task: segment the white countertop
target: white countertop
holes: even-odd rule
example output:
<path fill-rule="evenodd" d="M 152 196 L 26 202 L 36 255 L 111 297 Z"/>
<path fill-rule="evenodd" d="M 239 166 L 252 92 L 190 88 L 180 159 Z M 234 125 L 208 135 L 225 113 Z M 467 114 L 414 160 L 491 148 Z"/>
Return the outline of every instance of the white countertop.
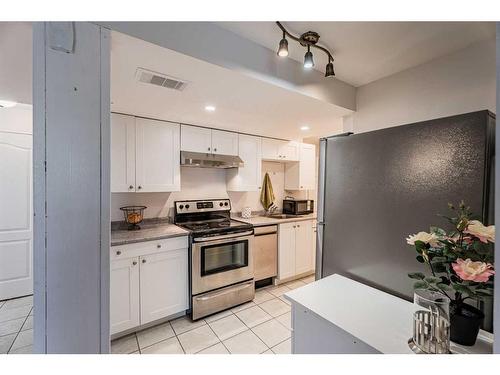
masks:
<path fill-rule="evenodd" d="M 282 219 L 271 218 L 266 216 L 254 216 L 248 219 L 243 218 L 238 215 L 232 215 L 231 217 L 232 219 L 251 224 L 254 226 L 258 226 L 273 225 L 282 223 L 302 221 L 309 220 L 315 220 L 317 217 L 316 213 L 312 213 L 314 214 L 296 216 L 292 218 Z"/>
<path fill-rule="evenodd" d="M 417 307 L 412 303 L 374 288 L 334 273 L 330 276 L 284 294 L 286 298 L 293 302 L 301 305 L 364 342 L 382 353 L 399 354 L 413 354 L 406 341 L 413 335 L 412 316 Z M 481 332 L 476 345 L 472 347 L 465 347 L 452 344 L 452 351 L 463 353 L 492 353 L 492 336 L 485 332 Z"/>

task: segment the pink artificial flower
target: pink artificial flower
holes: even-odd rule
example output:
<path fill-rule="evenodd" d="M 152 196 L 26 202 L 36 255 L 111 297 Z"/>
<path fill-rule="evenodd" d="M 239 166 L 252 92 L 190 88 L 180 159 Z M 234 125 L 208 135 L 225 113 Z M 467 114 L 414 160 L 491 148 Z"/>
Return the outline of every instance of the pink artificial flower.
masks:
<path fill-rule="evenodd" d="M 478 238 L 481 242 L 486 243 L 490 242 L 495 243 L 495 225 L 485 226 L 478 220 L 470 220 L 464 232 L 472 235 Z"/>
<path fill-rule="evenodd" d="M 478 282 L 487 282 L 490 276 L 495 274 L 492 264 L 478 261 L 474 262 L 469 259 L 464 260 L 459 257 L 452 265 L 453 269 L 459 277 L 463 280 Z"/>

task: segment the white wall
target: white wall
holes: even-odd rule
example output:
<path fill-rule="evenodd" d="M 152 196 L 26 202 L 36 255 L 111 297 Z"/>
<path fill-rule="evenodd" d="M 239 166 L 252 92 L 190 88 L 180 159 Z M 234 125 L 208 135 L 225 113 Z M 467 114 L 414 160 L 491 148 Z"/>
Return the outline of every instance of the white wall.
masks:
<path fill-rule="evenodd" d="M 345 131 L 352 131 L 359 133 L 394 126 L 480 110 L 488 109 L 496 114 L 496 95 L 495 40 L 488 40 L 472 45 L 467 48 L 443 57 L 368 84 L 357 89 L 357 110 L 352 116 L 352 124 L 347 118 Z"/>
<path fill-rule="evenodd" d="M 0 131 L 27 134 L 32 134 L 32 129 L 33 115 L 32 106 L 24 104 L 17 104 L 16 106 L 8 108 L 0 108 Z"/>
<path fill-rule="evenodd" d="M 145 211 L 145 218 L 167 217 L 172 215 L 173 202 L 177 200 L 194 199 L 210 199 L 227 198 L 231 199 L 233 212 L 241 212 L 243 207 L 250 206 L 254 212 L 263 210 L 260 200 L 260 191 L 252 192 L 226 192 L 226 171 L 222 169 L 181 167 L 181 191 L 169 193 L 111 193 L 111 221 L 123 221 L 123 214 L 118 208 L 127 205 L 144 205 L 149 208 Z M 300 198 L 306 196 L 307 192 L 284 192 L 284 164 L 275 162 L 263 162 L 262 169 L 262 178 L 267 171 L 270 176 L 272 183 L 277 205 L 282 207 L 282 200 L 287 194 Z"/>

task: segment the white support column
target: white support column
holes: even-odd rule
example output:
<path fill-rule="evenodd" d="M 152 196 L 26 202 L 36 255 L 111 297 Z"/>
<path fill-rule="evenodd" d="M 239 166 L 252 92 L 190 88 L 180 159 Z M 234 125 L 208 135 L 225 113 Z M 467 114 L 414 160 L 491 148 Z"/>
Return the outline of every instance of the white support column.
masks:
<path fill-rule="evenodd" d="M 35 270 L 34 337 L 35 353 L 109 353 L 109 204 L 110 199 L 109 186 L 109 94 L 109 30 L 90 23 L 39 23 L 34 26 L 34 212 L 34 266 Z"/>

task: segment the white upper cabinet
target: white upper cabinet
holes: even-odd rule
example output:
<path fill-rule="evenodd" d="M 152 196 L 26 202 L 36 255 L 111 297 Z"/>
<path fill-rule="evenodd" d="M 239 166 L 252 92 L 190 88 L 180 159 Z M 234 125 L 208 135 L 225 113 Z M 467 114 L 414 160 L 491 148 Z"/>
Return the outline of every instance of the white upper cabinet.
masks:
<path fill-rule="evenodd" d="M 138 118 L 136 121 L 136 181 L 137 187 L 136 191 L 143 192 L 157 192 L 180 191 L 180 151 L 179 146 L 180 133 L 179 124 L 165 122 Z"/>
<path fill-rule="evenodd" d="M 179 124 L 161 121 L 136 118 L 131 116 L 111 114 L 111 192 L 167 192 L 180 190 L 180 128 Z"/>
<path fill-rule="evenodd" d="M 208 153 L 212 153 L 212 130 L 207 128 L 203 128 L 194 126 L 185 125 L 181 125 L 181 151 Z"/>
<path fill-rule="evenodd" d="M 314 190 L 316 186 L 315 179 L 316 163 L 315 146 L 311 144 L 306 144 L 302 143 L 298 146 L 300 147 L 299 156 L 300 161 L 297 163 L 290 163 L 285 166 L 285 190 Z"/>
<path fill-rule="evenodd" d="M 111 192 L 124 192 L 135 191 L 135 128 L 135 117 L 117 114 L 112 113 L 111 116 Z"/>
<path fill-rule="evenodd" d="M 212 153 L 216 154 L 229 155 L 238 155 L 238 133 L 216 130 L 212 130 Z"/>
<path fill-rule="evenodd" d="M 282 158 L 286 161 L 299 161 L 299 157 L 300 143 L 291 141 L 292 142 L 287 142 L 282 145 L 280 151 Z"/>
<path fill-rule="evenodd" d="M 264 160 L 281 161 L 287 162 L 288 161 L 299 161 L 299 142 L 290 142 L 267 138 L 263 138 L 262 143 L 262 157 Z"/>
<path fill-rule="evenodd" d="M 228 155 L 238 155 L 238 133 L 225 131 L 216 130 L 188 125 L 181 125 L 181 151 L 195 152 Z"/>
<path fill-rule="evenodd" d="M 239 134 L 238 138 L 239 142 L 238 148 L 239 152 L 239 156 L 242 160 L 245 166 L 238 168 L 231 168 L 227 170 L 226 175 L 227 191 L 257 191 L 261 188 L 262 178 L 261 168 L 262 166 L 261 145 L 262 139 L 259 137 Z"/>

